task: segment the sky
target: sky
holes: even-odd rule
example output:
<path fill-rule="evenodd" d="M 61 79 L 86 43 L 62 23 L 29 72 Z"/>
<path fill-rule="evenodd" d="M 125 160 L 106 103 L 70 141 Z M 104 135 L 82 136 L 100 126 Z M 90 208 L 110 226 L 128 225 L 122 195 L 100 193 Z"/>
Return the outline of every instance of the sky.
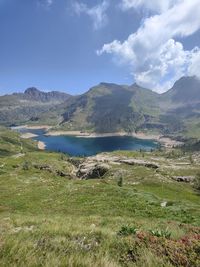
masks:
<path fill-rule="evenodd" d="M 109 82 L 121 84 L 130 84 L 135 83 L 161 93 L 171 88 L 176 80 L 184 76 L 200 75 L 200 7 L 199 0 L 76 0 L 0 0 L 0 95 L 23 91 L 27 88 L 33 86 L 45 91 L 56 90 L 63 91 L 74 95 L 83 93 L 93 86 L 102 82 Z"/>

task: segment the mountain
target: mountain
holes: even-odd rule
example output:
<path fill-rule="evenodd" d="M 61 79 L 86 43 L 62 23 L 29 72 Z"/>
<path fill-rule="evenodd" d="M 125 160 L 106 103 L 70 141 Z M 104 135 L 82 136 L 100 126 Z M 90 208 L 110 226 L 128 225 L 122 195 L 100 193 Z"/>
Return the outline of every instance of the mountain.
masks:
<path fill-rule="evenodd" d="M 159 103 L 160 103 L 161 116 L 160 119 L 162 121 L 167 121 L 172 123 L 169 125 L 174 125 L 177 131 L 185 133 L 190 136 L 195 136 L 200 137 L 200 80 L 195 76 L 193 77 L 184 77 L 177 81 L 171 89 L 165 93 L 161 95 Z M 168 128 L 169 132 L 173 132 L 172 129 Z"/>
<path fill-rule="evenodd" d="M 33 87 L 28 89 L 23 93 L 15 93 L 11 95 L 0 96 L 0 123 L 6 125 L 18 124 L 32 122 L 38 122 L 36 121 L 51 123 L 53 120 L 53 124 L 57 119 L 57 114 L 52 113 L 51 109 L 57 108 L 59 111 L 60 109 L 58 106 L 64 102 L 71 97 L 70 95 L 63 93 L 55 91 L 49 92 L 43 92 Z"/>
<path fill-rule="evenodd" d="M 92 88 L 87 92 L 80 96 L 71 98 L 66 102 L 65 111 L 63 114 L 63 120 L 60 126 L 68 130 L 77 130 L 97 132 L 108 132 L 125 131 L 129 132 L 136 131 L 152 131 L 164 134 L 174 134 L 179 135 L 186 134 L 191 135 L 198 133 L 200 129 L 200 81 L 195 77 L 183 77 L 175 83 L 173 87 L 166 93 L 160 95 L 150 90 L 141 87 L 136 84 L 129 86 L 105 83 L 102 83 Z"/>
<path fill-rule="evenodd" d="M 87 92 L 80 96 L 69 99 L 66 104 L 66 111 L 63 115 L 63 119 L 62 126 L 68 129 L 75 130 L 79 129 L 87 131 L 104 132 L 110 132 L 123 131 L 132 132 L 140 125 L 154 120 L 155 115 L 159 112 L 159 108 L 157 100 L 159 95 L 147 89 L 142 88 L 135 84 L 131 86 L 126 86 L 106 83 L 102 83 L 92 88 Z"/>
<path fill-rule="evenodd" d="M 180 104 L 180 103 L 185 105 L 186 103 L 187 105 L 192 104 L 199 103 L 200 101 L 200 81 L 197 77 L 193 76 L 194 77 L 183 77 L 177 81 L 171 89 L 164 94 L 163 95 L 164 98 L 168 98 L 173 103 Z"/>
<path fill-rule="evenodd" d="M 47 92 L 43 92 L 39 90 L 36 88 L 32 87 L 25 90 L 24 95 L 23 93 L 24 99 L 25 99 L 33 101 L 48 102 L 63 102 L 68 99 L 70 95 L 68 94 L 56 91 Z"/>
<path fill-rule="evenodd" d="M 195 77 L 183 77 L 175 83 L 170 90 L 163 94 L 159 94 L 134 84 L 130 86 L 110 83 L 102 83 L 89 89 L 86 93 L 78 96 L 71 96 L 67 94 L 54 91 L 52 92 L 42 92 L 35 88 L 29 88 L 23 93 L 17 93 L 0 97 L 0 123 L 8 125 L 25 123 L 50 124 L 64 130 L 75 130 L 104 133 L 122 131 L 130 132 L 139 131 L 151 131 L 168 135 L 184 135 L 200 137 L 200 81 Z"/>

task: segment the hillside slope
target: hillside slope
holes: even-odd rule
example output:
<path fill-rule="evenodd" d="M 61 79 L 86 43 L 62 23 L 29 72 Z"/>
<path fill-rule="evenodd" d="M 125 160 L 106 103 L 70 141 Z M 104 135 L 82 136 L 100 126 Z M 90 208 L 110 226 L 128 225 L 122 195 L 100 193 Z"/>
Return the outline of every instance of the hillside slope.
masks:
<path fill-rule="evenodd" d="M 0 129 L 0 147 L 5 149 L 8 153 L 0 149 L 0 186 L 1 190 L 0 199 L 0 266 L 12 267 L 25 266 L 49 266 L 120 267 L 129 266 L 142 267 L 162 266 L 169 267 L 188 266 L 199 267 L 200 233 L 200 214 L 199 196 L 190 183 L 178 182 L 172 177 L 185 176 L 194 177 L 199 174 L 200 154 L 194 153 L 192 163 L 189 155 L 178 150 L 170 152 L 155 151 L 151 153 L 137 152 L 116 152 L 99 155 L 93 159 L 96 165 L 97 158 L 106 158 L 109 169 L 101 179 L 82 180 L 77 177 L 72 177 L 76 164 L 93 160 L 88 158 L 69 158 L 65 155 L 37 150 L 31 141 L 20 139 L 19 135 L 5 129 Z M 124 159 L 150 162 L 160 166 L 156 170 L 149 166 L 131 165 L 123 163 L 114 164 L 108 161 L 117 157 Z M 23 142 L 23 151 L 21 151 L 21 142 Z"/>
<path fill-rule="evenodd" d="M 131 86 L 123 86 L 115 84 L 102 83 L 97 86 L 93 87 L 89 91 L 82 95 L 69 100 L 66 106 L 66 111 L 63 115 L 64 118 L 62 124 L 66 129 L 78 129 L 99 132 L 110 132 L 123 131 L 132 132 L 139 126 L 145 123 L 154 121 L 159 112 L 159 108 L 157 100 L 159 95 L 151 91 L 140 87 L 135 84 Z"/>

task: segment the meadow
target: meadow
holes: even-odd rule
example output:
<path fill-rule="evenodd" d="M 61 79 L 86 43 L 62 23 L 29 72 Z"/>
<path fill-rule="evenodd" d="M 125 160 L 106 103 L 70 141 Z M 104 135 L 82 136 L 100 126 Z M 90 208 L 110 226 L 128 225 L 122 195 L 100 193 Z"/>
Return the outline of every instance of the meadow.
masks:
<path fill-rule="evenodd" d="M 27 140 L 22 140 L 17 134 L 2 128 L 0 132 L 0 232 L 0 266 L 24 266 L 28 267 L 39 266 L 116 267 L 123 266 L 147 267 L 200 266 L 200 196 L 193 183 L 183 183 L 173 180 L 173 176 L 191 176 L 198 177 L 200 170 L 200 153 L 191 154 L 177 149 L 172 151 L 136 152 L 128 152 L 118 151 L 108 154 L 147 160 L 152 160 L 160 165 L 158 169 L 124 164 L 112 164 L 108 172 L 100 179 L 81 180 L 72 176 L 72 172 L 74 168 L 67 155 L 42 151 L 38 151 L 34 142 Z M 41 168 L 41 166 L 50 166 L 50 168 Z M 58 173 L 66 173 L 64 177 Z"/>

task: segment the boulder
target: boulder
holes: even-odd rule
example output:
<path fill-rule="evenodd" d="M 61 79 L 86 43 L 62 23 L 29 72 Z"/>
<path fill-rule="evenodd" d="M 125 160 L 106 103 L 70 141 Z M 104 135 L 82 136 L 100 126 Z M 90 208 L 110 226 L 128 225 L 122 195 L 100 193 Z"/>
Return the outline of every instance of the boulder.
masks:
<path fill-rule="evenodd" d="M 189 183 L 194 181 L 195 177 L 193 176 L 175 176 L 173 177 L 172 178 L 172 179 L 178 182 L 182 182 Z"/>
<path fill-rule="evenodd" d="M 141 160 L 133 159 L 123 159 L 119 161 L 122 163 L 124 163 L 130 165 L 144 166 L 149 168 L 158 169 L 159 167 L 160 166 L 154 163 Z"/>
<path fill-rule="evenodd" d="M 66 160 L 77 168 L 80 167 L 78 166 L 84 162 L 84 159 L 76 158 L 68 158 L 68 160 Z"/>
<path fill-rule="evenodd" d="M 102 178 L 104 175 L 109 169 L 109 165 L 103 163 L 85 162 L 85 163 L 80 165 L 78 170 L 76 174 L 76 176 L 82 179 L 89 179 Z"/>
<path fill-rule="evenodd" d="M 33 166 L 37 169 L 42 170 L 48 171 L 52 173 L 53 171 L 52 167 L 48 165 L 45 164 L 43 165 L 34 164 Z"/>

